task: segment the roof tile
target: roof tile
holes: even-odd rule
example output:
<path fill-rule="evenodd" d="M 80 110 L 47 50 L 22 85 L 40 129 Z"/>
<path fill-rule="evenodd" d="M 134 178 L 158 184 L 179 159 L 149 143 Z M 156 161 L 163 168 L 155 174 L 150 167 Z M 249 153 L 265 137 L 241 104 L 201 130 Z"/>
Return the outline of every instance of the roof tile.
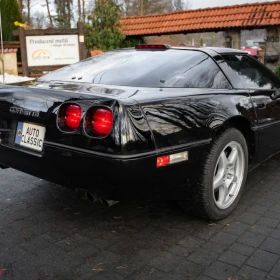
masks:
<path fill-rule="evenodd" d="M 248 26 L 258 28 L 270 25 L 280 25 L 280 0 L 272 2 L 258 3 L 238 5 L 222 7 L 210 8 L 169 13 L 167 14 L 132 17 L 125 17 L 121 19 L 123 31 L 127 36 L 139 35 L 143 36 L 148 35 L 189 32 L 188 31 L 216 31 L 231 27 L 245 28 Z"/>

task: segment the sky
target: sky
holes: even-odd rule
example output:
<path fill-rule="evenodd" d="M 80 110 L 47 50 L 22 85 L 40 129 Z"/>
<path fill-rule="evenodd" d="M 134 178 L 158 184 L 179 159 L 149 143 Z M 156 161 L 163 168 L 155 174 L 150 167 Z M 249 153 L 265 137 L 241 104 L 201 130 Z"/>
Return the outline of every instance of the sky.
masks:
<path fill-rule="evenodd" d="M 191 8 L 192 9 L 197 9 L 211 7 L 224 6 L 242 4 L 248 3 L 265 2 L 272 2 L 276 0 L 210 0 L 189 0 Z"/>

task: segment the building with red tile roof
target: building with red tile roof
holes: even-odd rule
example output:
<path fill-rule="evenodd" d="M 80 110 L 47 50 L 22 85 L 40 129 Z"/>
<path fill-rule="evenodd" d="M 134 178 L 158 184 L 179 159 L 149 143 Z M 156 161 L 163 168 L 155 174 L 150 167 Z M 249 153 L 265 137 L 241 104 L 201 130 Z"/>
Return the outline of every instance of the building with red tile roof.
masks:
<path fill-rule="evenodd" d="M 209 8 L 176 12 L 164 14 L 140 16 L 134 17 L 125 17 L 121 19 L 124 33 L 128 36 L 145 36 L 169 34 L 204 32 L 218 31 L 230 29 L 242 29 L 263 28 L 280 25 L 280 1 L 272 1 L 274 2 L 255 3 L 221 7 Z"/>

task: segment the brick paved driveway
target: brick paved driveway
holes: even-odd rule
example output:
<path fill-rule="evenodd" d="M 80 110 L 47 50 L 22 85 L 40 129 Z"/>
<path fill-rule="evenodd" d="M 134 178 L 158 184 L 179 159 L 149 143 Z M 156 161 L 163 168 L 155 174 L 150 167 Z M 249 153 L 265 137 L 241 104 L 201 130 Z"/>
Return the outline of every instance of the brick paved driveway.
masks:
<path fill-rule="evenodd" d="M 98 280 L 145 279 L 189 280 L 194 279 L 204 280 L 219 279 L 223 280 L 234 279 L 251 280 L 280 279 L 280 155 L 277 155 L 250 174 L 246 186 L 246 190 L 236 211 L 226 219 L 217 223 L 213 223 L 187 216 L 173 203 L 120 203 L 110 208 L 106 208 L 98 203 L 92 204 L 80 198 L 75 192 L 19 172 L 9 169 L 0 171 L 0 279 L 36 280 L 57 279 L 94 279 Z"/>

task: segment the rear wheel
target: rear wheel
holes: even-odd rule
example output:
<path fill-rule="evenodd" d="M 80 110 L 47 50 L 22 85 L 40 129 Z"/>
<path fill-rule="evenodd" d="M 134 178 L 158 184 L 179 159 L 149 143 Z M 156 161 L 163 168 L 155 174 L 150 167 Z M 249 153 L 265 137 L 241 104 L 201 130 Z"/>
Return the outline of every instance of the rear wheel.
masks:
<path fill-rule="evenodd" d="M 246 180 L 248 165 L 248 152 L 246 140 L 240 131 L 234 128 L 229 128 L 221 134 L 214 140 L 203 166 L 202 175 L 200 179 L 200 183 L 193 187 L 188 199 L 179 203 L 184 210 L 190 210 L 193 214 L 214 220 L 222 219 L 231 213 L 236 206 L 240 198 Z"/>

